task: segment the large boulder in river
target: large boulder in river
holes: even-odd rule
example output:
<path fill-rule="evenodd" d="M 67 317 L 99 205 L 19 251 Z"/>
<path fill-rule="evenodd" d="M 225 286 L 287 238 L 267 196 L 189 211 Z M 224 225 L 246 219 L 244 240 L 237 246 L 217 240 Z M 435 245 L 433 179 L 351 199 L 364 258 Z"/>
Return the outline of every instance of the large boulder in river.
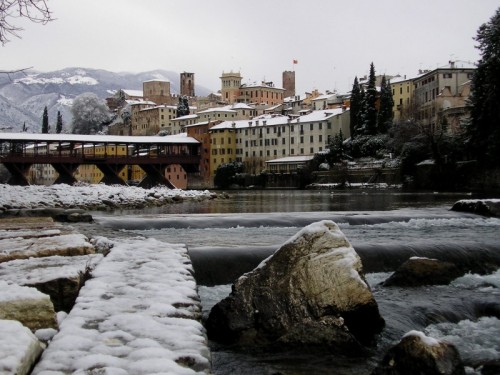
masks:
<path fill-rule="evenodd" d="M 305 227 L 289 240 L 270 257 L 262 262 L 255 270 L 240 277 L 233 286 L 232 293 L 212 308 L 207 321 L 207 330 L 209 338 L 217 341 L 242 345 L 264 345 L 281 347 L 315 347 L 348 352 L 355 354 L 361 348 L 360 343 L 366 344 L 383 328 L 384 322 L 379 313 L 377 304 L 364 278 L 360 259 L 347 239 L 333 221 L 321 221 Z"/>
<path fill-rule="evenodd" d="M 465 273 L 453 263 L 422 257 L 412 257 L 400 266 L 383 284 L 385 286 L 401 286 L 408 287 L 427 285 L 447 285 L 453 280 L 463 275 Z"/>
<path fill-rule="evenodd" d="M 431 338 L 418 331 L 411 331 L 405 335 L 401 341 L 389 350 L 379 365 L 372 373 L 372 375 L 419 375 L 423 374 L 430 375 L 460 375 L 465 374 L 464 366 L 461 359 L 458 351 L 455 346 L 449 343 Z"/>

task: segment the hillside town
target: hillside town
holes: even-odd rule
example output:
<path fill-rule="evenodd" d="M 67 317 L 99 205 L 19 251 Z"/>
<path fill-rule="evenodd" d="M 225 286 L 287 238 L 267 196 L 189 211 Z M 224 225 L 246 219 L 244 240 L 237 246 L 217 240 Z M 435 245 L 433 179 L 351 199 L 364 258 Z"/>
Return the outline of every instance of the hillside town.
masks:
<path fill-rule="evenodd" d="M 377 75 L 372 62 L 369 75 L 356 76 L 351 91 L 341 92 L 336 90 L 296 92 L 296 69 L 282 71 L 281 82 L 265 81 L 256 82 L 244 77 L 241 72 L 221 72 L 219 89 L 209 94 L 207 89 L 200 90 L 205 95 L 196 95 L 195 72 L 181 72 L 177 83 L 163 77 L 142 81 L 142 90 L 124 88 L 108 90 L 106 100 L 89 92 L 78 95 L 71 102 L 72 119 L 67 124 L 58 111 L 56 126 L 48 125 L 47 106 L 43 115 L 41 133 L 64 133 L 143 137 L 160 136 L 185 136 L 199 143 L 199 168 L 187 171 L 179 164 L 168 165 L 163 173 L 171 186 L 179 188 L 202 188 L 227 187 L 215 178 L 218 170 L 228 165 L 235 168 L 235 174 L 247 176 L 233 185 L 272 187 L 303 187 L 307 184 L 327 182 L 344 184 L 379 182 L 397 185 L 414 178 L 415 170 L 401 171 L 400 155 L 402 151 L 397 132 L 440 138 L 444 135 L 452 137 L 461 134 L 470 115 L 468 103 L 473 75 L 477 68 L 474 63 L 462 61 L 449 61 L 446 65 L 430 70 L 419 70 L 415 76 Z M 30 184 L 51 185 L 61 176 L 51 163 L 33 164 L 26 174 Z M 85 164 L 77 167 L 73 173 L 76 180 L 91 184 L 106 182 L 104 174 L 96 165 Z M 139 185 L 145 178 L 144 169 L 136 165 L 130 165 L 117 172 L 120 184 Z M 100 143 L 92 146 L 81 144 L 82 154 L 105 155 L 114 154 L 123 156 L 129 152 L 126 148 Z M 26 151 L 34 154 L 54 152 L 43 143 L 33 145 Z M 429 152 L 427 156 L 410 157 L 410 162 L 417 163 L 430 159 L 449 158 Z M 332 150 L 332 145 L 348 141 L 348 146 L 335 157 L 339 150 Z M 365 107 L 369 101 L 376 117 L 368 119 Z M 305 170 L 317 172 L 313 178 L 301 176 Z M 91 112 L 91 121 L 85 119 L 84 111 Z M 360 166 L 366 167 L 363 172 L 353 170 Z M 23 78 L 17 85 L 27 84 Z M 78 73 L 84 76 L 85 72 L 79 68 Z M 38 129 L 24 130 L 37 133 Z M 369 121 L 371 129 L 364 128 Z M 408 123 L 414 128 L 407 131 Z"/>
<path fill-rule="evenodd" d="M 293 174 L 313 159 L 315 155 L 327 152 L 334 137 L 341 134 L 343 139 L 351 138 L 351 92 L 341 93 L 334 91 L 297 93 L 295 86 L 295 71 L 283 71 L 281 86 L 272 82 L 244 83 L 241 72 L 222 72 L 220 90 L 207 96 L 197 96 L 195 90 L 195 73 L 180 72 L 180 94 L 173 94 L 169 80 L 151 80 L 143 82 L 143 90 L 131 90 L 124 88 L 106 99 L 109 109 L 114 115 L 114 121 L 108 125 L 108 134 L 124 136 L 186 135 L 199 141 L 201 145 L 199 173 L 188 175 L 180 165 L 170 165 L 166 171 L 166 176 L 173 186 L 181 188 L 194 187 L 214 187 L 214 177 L 219 166 L 234 162 L 243 163 L 245 172 L 254 175 L 265 173 L 283 175 Z M 421 70 L 415 77 L 397 76 L 376 76 L 376 107 L 380 107 L 381 82 L 388 80 L 393 102 L 392 115 L 394 125 L 416 117 L 420 124 L 436 132 L 444 122 L 448 125 L 444 131 L 451 134 L 459 131 L 460 124 L 468 115 L 466 104 L 470 91 L 470 84 L 475 68 L 474 64 L 458 61 L 450 61 L 447 65 L 431 70 Z M 50 184 L 56 179 L 57 173 L 49 165 L 34 165 L 30 176 L 33 183 Z M 92 165 L 81 165 L 74 176 L 79 180 L 98 184 L 104 175 Z M 137 183 L 145 176 L 140 167 L 133 166 L 119 173 L 125 183 Z M 359 85 L 364 90 L 368 89 L 368 76 L 359 78 Z M 104 145 L 96 150 L 103 154 L 110 152 Z"/>

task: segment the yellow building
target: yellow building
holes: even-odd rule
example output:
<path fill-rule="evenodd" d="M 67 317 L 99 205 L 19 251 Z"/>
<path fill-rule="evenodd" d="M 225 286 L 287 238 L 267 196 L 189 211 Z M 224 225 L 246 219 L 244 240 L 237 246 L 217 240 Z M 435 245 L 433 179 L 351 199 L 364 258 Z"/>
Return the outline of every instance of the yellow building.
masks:
<path fill-rule="evenodd" d="M 398 76 L 391 79 L 390 84 L 392 91 L 393 98 L 394 104 L 393 108 L 394 118 L 394 122 L 399 122 L 397 121 L 403 120 L 411 116 L 412 109 L 413 105 L 413 101 L 414 87 L 413 79 L 407 79 L 406 76 L 402 77 Z"/>
<path fill-rule="evenodd" d="M 232 126 L 227 127 L 223 127 L 216 129 L 210 131 L 210 147 L 211 153 L 210 172 L 210 176 L 214 176 L 217 169 L 221 164 L 229 163 L 236 160 L 236 129 Z"/>

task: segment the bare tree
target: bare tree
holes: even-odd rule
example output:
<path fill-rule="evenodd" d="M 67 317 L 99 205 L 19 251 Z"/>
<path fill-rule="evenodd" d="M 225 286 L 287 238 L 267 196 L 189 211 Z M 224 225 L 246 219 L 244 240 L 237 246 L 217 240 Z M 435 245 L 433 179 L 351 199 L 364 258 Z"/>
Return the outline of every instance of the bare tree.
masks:
<path fill-rule="evenodd" d="M 21 18 L 26 18 L 35 23 L 45 24 L 53 20 L 52 14 L 47 4 L 47 0 L 0 0 L 0 43 L 3 45 L 10 41 L 9 36 L 20 37 L 19 32 L 23 30 L 23 28 L 15 24 L 15 20 Z"/>

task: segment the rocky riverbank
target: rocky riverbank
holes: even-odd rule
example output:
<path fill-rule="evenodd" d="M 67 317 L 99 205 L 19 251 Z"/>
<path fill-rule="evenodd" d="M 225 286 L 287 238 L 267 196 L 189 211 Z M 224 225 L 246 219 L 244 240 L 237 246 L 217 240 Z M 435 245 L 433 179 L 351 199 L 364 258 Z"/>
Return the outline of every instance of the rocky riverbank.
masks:
<path fill-rule="evenodd" d="M 228 195 L 215 193 L 208 191 L 170 189 L 164 186 L 159 186 L 148 189 L 130 186 L 96 184 L 98 185 L 81 184 L 71 185 L 60 184 L 48 186 L 33 185 L 24 186 L 0 185 L 0 215 L 14 216 L 18 215 L 23 216 L 22 212 L 35 209 L 39 210 L 46 209 L 74 209 L 97 210 L 130 209 L 138 209 L 172 204 L 190 200 L 195 201 L 201 201 L 209 199 L 225 199 Z M 43 216 L 43 212 L 37 212 L 35 216 Z"/>
<path fill-rule="evenodd" d="M 128 241 L 110 240 L 103 237 L 90 239 L 67 225 L 55 222 L 50 218 L 19 217 L 0 220 L 0 373 L 22 375 L 55 372 L 62 374 L 117 371 L 121 373 L 154 373 L 164 371 L 171 373 L 205 374 L 210 372 L 210 355 L 201 319 L 201 306 L 186 246 L 142 238 L 135 238 Z"/>

